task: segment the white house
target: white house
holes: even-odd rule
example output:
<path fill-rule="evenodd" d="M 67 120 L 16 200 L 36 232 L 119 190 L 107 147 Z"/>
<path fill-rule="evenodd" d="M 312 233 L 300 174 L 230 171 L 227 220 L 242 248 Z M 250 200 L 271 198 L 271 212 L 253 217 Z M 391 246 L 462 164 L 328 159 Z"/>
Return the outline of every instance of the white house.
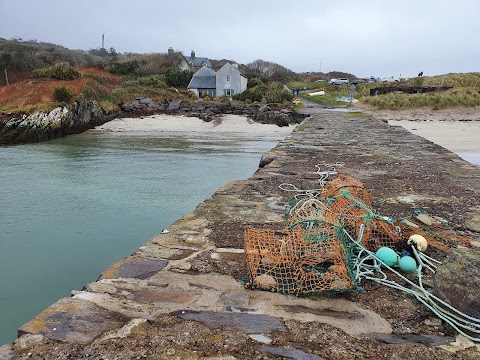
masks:
<path fill-rule="evenodd" d="M 194 74 L 187 88 L 192 91 L 198 96 L 206 95 L 207 94 L 215 96 L 227 96 L 231 97 L 235 94 L 240 93 L 246 90 L 248 79 L 242 74 L 238 68 L 238 64 L 232 64 L 228 62 L 220 69 L 216 72 L 208 67 L 204 66 Z"/>

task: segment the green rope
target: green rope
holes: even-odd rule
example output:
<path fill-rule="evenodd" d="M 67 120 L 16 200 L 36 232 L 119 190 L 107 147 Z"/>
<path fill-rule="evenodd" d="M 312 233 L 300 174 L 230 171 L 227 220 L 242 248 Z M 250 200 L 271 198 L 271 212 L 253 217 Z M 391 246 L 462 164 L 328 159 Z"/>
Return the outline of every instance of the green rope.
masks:
<path fill-rule="evenodd" d="M 363 235 L 364 226 L 362 223 L 357 241 L 344 229 L 343 230 L 347 236 L 358 248 L 357 261 L 353 263 L 356 270 L 355 279 L 360 283 L 363 278 L 394 288 L 415 296 L 418 300 L 439 317 L 453 327 L 457 332 L 471 340 L 476 342 L 480 342 L 480 337 L 473 336 L 465 332 L 466 331 L 480 334 L 480 320 L 462 312 L 429 292 L 424 288 L 421 279 L 421 269 L 425 265 L 422 258 L 413 246 L 413 251 L 417 258 L 420 264 L 417 270 L 417 277 L 420 284 L 416 284 L 385 263 L 372 252 L 365 248 L 361 244 L 361 239 Z M 382 271 L 381 267 L 385 267 L 420 292 L 415 291 L 388 279 L 386 274 Z M 363 263 L 368 260 L 374 260 L 374 265 L 367 265 Z M 382 275 L 382 278 L 371 277 L 376 273 Z M 363 257 L 363 253 L 368 254 Z"/>
<path fill-rule="evenodd" d="M 356 287 L 347 291 L 354 291 L 361 289 L 360 284 L 363 278 L 404 292 L 413 296 L 441 319 L 447 323 L 459 333 L 472 341 L 480 342 L 480 336 L 472 335 L 468 333 L 480 334 L 480 320 L 462 312 L 429 292 L 424 288 L 422 280 L 422 270 L 425 269 L 434 273 L 440 262 L 420 252 L 411 244 L 413 255 L 419 264 L 416 270 L 418 284 L 410 280 L 394 269 L 386 264 L 372 252 L 364 247 L 361 242 L 365 228 L 374 219 L 384 221 L 391 225 L 395 225 L 393 218 L 379 215 L 371 208 L 351 195 L 346 188 L 340 194 L 325 200 L 319 199 L 329 176 L 337 173 L 336 168 L 345 165 L 341 163 L 315 165 L 319 176 L 319 188 L 306 190 L 298 189 L 295 185 L 284 183 L 279 186 L 283 190 L 296 193 L 295 199 L 287 205 L 286 216 L 292 216 L 296 211 L 300 214 L 303 209 L 307 208 L 307 211 L 317 212 L 320 217 L 327 212 L 334 202 L 342 198 L 348 199 L 351 203 L 338 216 L 340 224 L 333 224 L 317 218 L 304 218 L 288 225 L 292 230 L 296 225 L 304 229 L 312 230 L 327 225 L 335 228 L 336 237 L 345 250 L 343 255 L 348 273 Z M 345 228 L 345 212 L 353 208 L 363 209 L 366 213 L 360 218 L 363 222 L 360 226 L 357 239 L 353 238 Z M 307 242 L 320 242 L 328 240 L 328 235 L 318 233 L 303 239 Z M 407 283 L 411 288 L 402 285 L 388 279 L 385 268 Z M 324 269 L 312 267 L 304 270 L 322 274 Z M 346 292 L 342 289 L 332 289 L 321 293 L 331 293 Z M 408 219 L 400 218 L 400 222 L 410 230 L 409 225 L 404 222 Z M 321 172 L 321 166 L 326 166 L 329 170 Z M 401 235 L 400 227 L 396 226 L 395 231 Z M 427 213 L 418 209 L 414 214 Z M 427 233 L 427 234 L 437 239 L 437 236 Z M 313 209 L 308 209 L 310 205 Z"/>

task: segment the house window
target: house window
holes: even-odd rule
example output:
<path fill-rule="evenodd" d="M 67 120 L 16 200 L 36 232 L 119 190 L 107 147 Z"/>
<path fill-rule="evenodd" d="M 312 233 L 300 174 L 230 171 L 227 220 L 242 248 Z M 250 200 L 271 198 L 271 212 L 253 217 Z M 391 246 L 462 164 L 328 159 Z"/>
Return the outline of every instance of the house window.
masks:
<path fill-rule="evenodd" d="M 226 83 L 230 83 L 231 81 L 231 75 L 226 75 Z"/>
<path fill-rule="evenodd" d="M 199 96 L 202 97 L 206 95 L 211 95 L 215 96 L 216 95 L 215 93 L 215 89 L 198 89 Z"/>
<path fill-rule="evenodd" d="M 234 92 L 232 89 L 226 89 L 224 90 L 225 92 L 225 96 L 231 96 L 235 93 Z"/>

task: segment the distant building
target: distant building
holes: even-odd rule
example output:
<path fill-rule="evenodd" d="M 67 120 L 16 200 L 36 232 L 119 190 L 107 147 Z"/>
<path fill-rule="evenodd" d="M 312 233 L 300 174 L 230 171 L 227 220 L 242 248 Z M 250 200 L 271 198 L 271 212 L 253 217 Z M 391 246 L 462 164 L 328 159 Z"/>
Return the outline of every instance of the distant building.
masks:
<path fill-rule="evenodd" d="M 179 52 L 176 53 L 172 47 L 168 47 L 167 58 L 170 59 L 174 59 L 176 66 L 177 67 L 182 70 L 187 70 L 196 71 L 205 66 L 212 69 L 212 65 L 209 59 L 204 57 L 196 57 L 195 53 L 192 49 L 191 56 L 185 56 Z"/>
<path fill-rule="evenodd" d="M 210 95 L 216 96 L 216 75 L 215 71 L 205 66 L 204 66 L 195 73 L 192 78 L 187 88 L 193 91 L 197 96 Z"/>
<path fill-rule="evenodd" d="M 185 60 L 189 66 L 192 71 L 195 71 L 203 67 L 212 68 L 212 65 L 209 59 L 204 57 L 196 57 L 194 50 L 191 51 L 191 55 L 190 57 L 186 56 L 184 56 Z"/>
<path fill-rule="evenodd" d="M 238 64 L 232 64 L 228 62 L 216 72 L 207 66 L 205 65 L 194 74 L 187 88 L 192 91 L 198 96 L 208 95 L 217 96 L 227 96 L 231 97 L 235 94 L 240 93 L 246 90 L 248 79 L 242 74 L 238 68 Z"/>

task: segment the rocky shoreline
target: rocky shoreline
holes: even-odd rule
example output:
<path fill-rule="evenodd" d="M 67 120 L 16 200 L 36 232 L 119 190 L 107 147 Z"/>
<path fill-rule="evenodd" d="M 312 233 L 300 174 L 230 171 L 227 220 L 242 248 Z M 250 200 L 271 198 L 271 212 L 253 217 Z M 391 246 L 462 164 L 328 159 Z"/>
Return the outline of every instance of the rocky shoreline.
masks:
<path fill-rule="evenodd" d="M 75 103 L 70 107 L 65 106 L 56 108 L 49 112 L 39 112 L 31 114 L 10 114 L 0 119 L 0 146 L 30 143 L 50 140 L 60 137 L 83 132 L 117 118 L 125 116 L 136 117 L 158 114 L 181 115 L 200 118 L 204 121 L 209 122 L 220 116 L 229 114 L 246 116 L 256 122 L 264 124 L 275 124 L 281 127 L 299 123 L 306 117 L 291 108 L 276 104 L 233 104 L 227 101 L 218 103 L 198 101 L 193 103 L 174 100 L 165 105 L 154 104 L 150 98 L 137 97 L 133 104 L 120 104 L 120 111 L 110 111 L 102 108 L 94 101 L 83 100 Z"/>
<path fill-rule="evenodd" d="M 120 111 L 110 111 L 102 108 L 94 101 L 83 100 L 75 103 L 70 107 L 65 106 L 56 108 L 49 112 L 39 112 L 31 114 L 10 114 L 0 120 L 0 146 L 30 143 L 50 140 L 68 135 L 80 133 L 114 119 L 120 115 Z"/>
<path fill-rule="evenodd" d="M 156 104 L 149 98 L 137 97 L 132 104 L 120 104 L 121 111 L 130 116 L 141 115 L 163 114 L 182 115 L 199 118 L 205 121 L 211 121 L 218 116 L 231 114 L 244 116 L 256 122 L 264 124 L 275 124 L 278 126 L 286 126 L 299 123 L 306 117 L 290 107 L 279 104 L 253 103 L 232 103 L 227 100 L 220 102 L 205 101 L 201 99 L 191 102 L 172 100 L 167 104 Z"/>

